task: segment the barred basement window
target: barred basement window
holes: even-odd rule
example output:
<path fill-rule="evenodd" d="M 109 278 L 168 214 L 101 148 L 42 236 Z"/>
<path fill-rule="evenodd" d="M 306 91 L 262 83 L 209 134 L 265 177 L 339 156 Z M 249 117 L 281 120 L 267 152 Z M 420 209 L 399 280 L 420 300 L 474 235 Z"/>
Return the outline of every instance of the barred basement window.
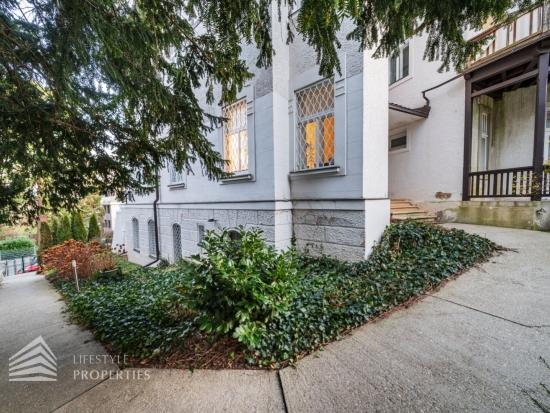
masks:
<path fill-rule="evenodd" d="M 156 258 L 157 254 L 156 255 L 156 250 L 155 225 L 155 221 L 153 220 L 149 220 L 148 223 L 148 236 L 149 252 L 149 256 L 153 258 Z"/>
<path fill-rule="evenodd" d="M 247 119 L 246 99 L 241 99 L 223 109 L 223 117 L 228 119 L 223 126 L 223 135 L 224 157 L 229 162 L 226 165 L 226 172 L 231 173 L 248 172 L 248 142 Z"/>
<path fill-rule="evenodd" d="M 241 234 L 237 231 L 235 230 L 231 230 L 228 232 L 228 236 L 230 240 L 235 241 L 241 240 L 242 238 Z"/>
<path fill-rule="evenodd" d="M 182 256 L 182 251 L 181 232 L 181 228 L 179 224 L 174 224 L 172 228 L 173 228 L 173 244 L 174 262 L 178 261 Z"/>
<path fill-rule="evenodd" d="M 132 221 L 133 237 L 133 250 L 137 252 L 139 252 L 140 247 L 139 230 L 139 223 L 137 219 L 133 217 Z"/>
<path fill-rule="evenodd" d="M 334 141 L 334 92 L 333 79 L 327 79 L 296 92 L 297 112 L 296 166 L 297 170 L 301 170 L 325 167 L 334 165 L 335 148 Z"/>

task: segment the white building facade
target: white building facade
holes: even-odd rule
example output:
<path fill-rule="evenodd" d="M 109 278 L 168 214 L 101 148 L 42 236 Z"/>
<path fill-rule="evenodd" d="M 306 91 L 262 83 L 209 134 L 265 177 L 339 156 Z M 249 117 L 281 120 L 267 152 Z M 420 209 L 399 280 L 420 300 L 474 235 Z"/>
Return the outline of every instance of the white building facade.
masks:
<path fill-rule="evenodd" d="M 541 8 L 522 16 L 510 27 L 490 28 L 481 33 L 467 33 L 468 38 L 494 36 L 477 60 L 469 63 L 467 69 L 461 73 L 451 71 L 439 73 L 440 62 L 428 62 L 423 59 L 426 43 L 426 34 L 407 41 L 407 63 L 404 71 L 402 62 L 390 63 L 390 80 L 389 101 L 408 108 L 430 107 L 428 116 L 418 111 L 412 115 L 390 110 L 389 133 L 389 196 L 393 199 L 407 199 L 443 220 L 477 224 L 533 229 L 550 229 L 550 176 L 542 165 L 548 160 L 550 141 L 550 104 L 548 100 L 548 41 L 550 34 Z"/>
<path fill-rule="evenodd" d="M 204 104 L 205 109 L 210 113 L 226 117 L 230 120 L 207 137 L 230 163 L 228 170 L 234 176 L 221 182 L 212 182 L 199 175 L 184 174 L 169 169 L 161 170 L 158 198 L 156 194 L 140 197 L 121 206 L 114 239 L 123 240 L 131 261 L 146 264 L 158 258 L 155 236 L 157 230 L 160 257 L 173 261 L 181 257 L 200 253 L 199 242 L 207 230 L 233 229 L 239 226 L 261 228 L 268 242 L 280 249 L 290 247 L 293 236 L 299 249 L 309 248 L 348 260 L 361 260 L 367 256 L 389 222 L 387 134 L 388 124 L 388 83 L 387 60 L 370 58 L 371 54 L 358 52 L 356 43 L 345 41 L 345 29 L 340 37 L 343 44 L 340 54 L 342 73 L 327 79 L 320 77 L 315 52 L 298 38 L 288 46 L 286 41 L 286 21 L 279 22 L 275 16 L 272 27 L 275 54 L 272 67 L 258 70 L 254 64 L 257 51 L 251 46 L 245 47 L 243 55 L 255 72 L 255 77 L 239 94 L 235 102 L 223 108 Z M 273 16 L 279 15 L 274 8 Z"/>

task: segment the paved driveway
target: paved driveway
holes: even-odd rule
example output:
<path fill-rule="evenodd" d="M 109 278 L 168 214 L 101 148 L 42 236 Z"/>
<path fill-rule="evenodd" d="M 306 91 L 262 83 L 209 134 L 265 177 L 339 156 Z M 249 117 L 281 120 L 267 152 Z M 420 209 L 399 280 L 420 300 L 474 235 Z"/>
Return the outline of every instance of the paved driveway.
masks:
<path fill-rule="evenodd" d="M 63 412 L 318 412 L 538 412 L 523 390 L 540 392 L 539 382 L 550 383 L 550 373 L 543 366 L 538 357 L 550 358 L 550 233 L 466 225 L 452 225 L 485 236 L 516 251 L 503 253 L 482 266 L 471 270 L 446 286 L 438 293 L 409 308 L 359 330 L 353 335 L 299 362 L 296 369 L 289 368 L 280 372 L 230 371 L 166 371 L 124 370 L 149 376 L 148 380 L 126 378 L 83 384 L 65 378 L 58 393 L 48 399 L 55 400 L 42 410 L 26 400 L 42 392 L 40 382 L 30 389 L 16 387 L 19 383 L 7 383 L 5 370 L 0 369 L 0 400 L 3 411 L 48 411 L 56 407 Z M 50 313 L 23 311 L 30 304 L 16 299 L 9 280 L 7 286 L 0 289 L 0 335 L 2 343 L 9 341 L 10 352 L 0 349 L 1 367 L 6 367 L 8 355 L 37 334 L 28 327 L 29 316 L 37 324 L 60 317 L 58 308 L 49 303 Z M 80 352 L 83 348 L 68 348 L 69 343 L 82 343 L 85 333 L 60 321 L 52 330 L 69 332 L 65 350 L 59 350 L 52 340 L 52 351 L 63 353 Z M 49 300 L 55 302 L 56 294 L 40 279 L 32 279 Z M 94 342 L 88 342 L 91 351 L 102 352 Z M 4 318 L 6 309 L 14 314 L 8 323 Z"/>

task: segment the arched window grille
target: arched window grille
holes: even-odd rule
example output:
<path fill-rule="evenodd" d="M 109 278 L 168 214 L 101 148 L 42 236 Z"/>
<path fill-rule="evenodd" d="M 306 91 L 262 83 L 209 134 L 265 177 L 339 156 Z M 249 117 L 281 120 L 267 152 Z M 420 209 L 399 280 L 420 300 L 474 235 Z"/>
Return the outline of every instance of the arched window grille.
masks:
<path fill-rule="evenodd" d="M 156 250 L 155 225 L 155 221 L 151 219 L 151 220 L 148 221 L 148 236 L 149 252 L 149 256 L 155 259 L 157 255 Z"/>
<path fill-rule="evenodd" d="M 140 248 L 139 229 L 139 223 L 137 219 L 133 217 L 132 221 L 133 237 L 133 250 L 137 252 L 139 252 Z"/>
<path fill-rule="evenodd" d="M 234 230 L 230 230 L 228 233 L 229 238 L 234 241 L 237 241 L 242 239 L 242 237 L 240 233 L 238 231 Z"/>
<path fill-rule="evenodd" d="M 173 245 L 174 261 L 178 261 L 182 256 L 181 230 L 181 228 L 179 224 L 174 224 L 172 228 L 173 228 Z"/>

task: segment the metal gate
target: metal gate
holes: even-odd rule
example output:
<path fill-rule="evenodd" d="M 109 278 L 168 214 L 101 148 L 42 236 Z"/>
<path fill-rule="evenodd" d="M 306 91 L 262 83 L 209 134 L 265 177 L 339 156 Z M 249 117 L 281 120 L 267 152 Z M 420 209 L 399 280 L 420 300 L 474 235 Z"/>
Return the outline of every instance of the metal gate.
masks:
<path fill-rule="evenodd" d="M 36 247 L 17 250 L 8 250 L 0 251 L 0 271 L 2 271 L 5 276 L 9 276 L 22 273 L 35 271 L 38 269 L 36 251 Z"/>

